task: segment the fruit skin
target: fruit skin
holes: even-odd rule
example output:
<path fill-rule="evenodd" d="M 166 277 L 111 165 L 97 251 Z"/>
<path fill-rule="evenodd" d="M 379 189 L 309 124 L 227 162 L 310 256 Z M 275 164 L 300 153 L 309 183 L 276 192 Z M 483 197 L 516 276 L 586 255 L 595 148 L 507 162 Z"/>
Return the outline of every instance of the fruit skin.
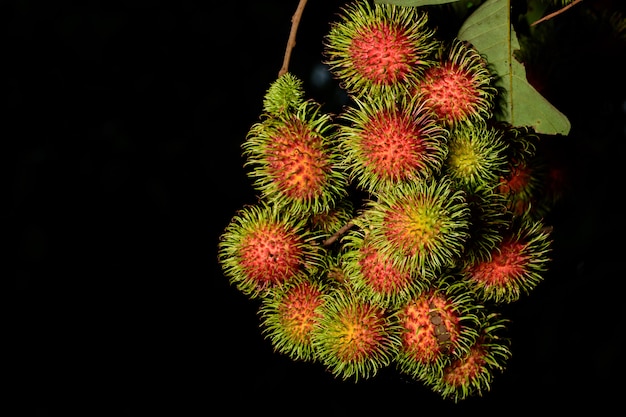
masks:
<path fill-rule="evenodd" d="M 356 382 L 361 379 L 367 379 L 376 375 L 378 371 L 390 364 L 397 353 L 399 342 L 397 321 L 392 313 L 376 304 L 359 298 L 344 288 L 339 288 L 324 296 L 324 303 L 321 308 L 322 317 L 313 331 L 313 345 L 321 362 L 335 377 Z"/>
<path fill-rule="evenodd" d="M 352 291 L 360 297 L 373 302 L 385 308 L 395 308 L 403 304 L 413 297 L 427 290 L 431 284 L 432 276 L 421 276 L 413 271 L 400 269 L 378 249 L 369 243 L 365 233 L 359 229 L 351 231 L 343 240 L 343 251 L 341 258 L 344 273 Z"/>
<path fill-rule="evenodd" d="M 495 374 L 503 372 L 506 364 L 511 357 L 510 340 L 505 334 L 509 321 L 498 313 L 488 311 L 483 309 L 479 320 L 481 324 L 476 341 L 470 346 L 466 353 L 452 360 L 444 368 L 440 377 L 423 381 L 444 399 L 454 401 L 455 403 L 475 395 L 481 396 L 489 390 Z"/>
<path fill-rule="evenodd" d="M 265 114 L 262 119 L 251 127 L 242 146 L 245 162 L 244 167 L 249 169 L 247 176 L 253 180 L 253 187 L 261 193 L 261 198 L 281 206 L 286 206 L 300 214 L 321 213 L 333 208 L 339 200 L 346 197 L 348 183 L 346 175 L 339 166 L 342 156 L 338 151 L 334 137 L 334 126 L 330 115 L 323 113 L 319 103 L 309 100 L 301 103 L 293 108 L 289 107 L 278 114 Z"/>
<path fill-rule="evenodd" d="M 291 73 L 287 72 L 272 82 L 265 95 L 263 101 L 263 111 L 272 116 L 277 116 L 296 109 L 305 102 L 304 95 L 303 82 L 298 77 Z"/>
<path fill-rule="evenodd" d="M 260 201 L 257 205 L 246 206 L 237 212 L 226 227 L 218 243 L 218 261 L 230 283 L 243 293 L 251 298 L 256 298 L 266 295 L 268 291 L 309 274 L 322 262 L 323 255 L 315 241 L 317 236 L 305 228 L 306 220 L 283 208 Z"/>
<path fill-rule="evenodd" d="M 497 95 L 497 90 L 494 84 L 495 78 L 488 69 L 487 63 L 477 50 L 470 43 L 454 38 L 449 44 L 443 44 L 438 53 L 439 63 L 428 68 L 425 72 L 414 93 L 424 96 L 430 103 L 442 124 L 451 127 L 461 124 L 471 125 L 477 122 L 492 119 L 494 108 L 494 101 Z"/>
<path fill-rule="evenodd" d="M 338 134 L 338 141 L 345 157 L 343 164 L 350 177 L 350 181 L 369 193 L 376 194 L 401 184 L 435 176 L 439 174 L 447 154 L 447 131 L 437 123 L 436 117 L 420 97 L 396 96 L 387 94 L 372 98 L 354 99 L 354 105 L 350 107 L 340 116 L 342 124 Z"/>
<path fill-rule="evenodd" d="M 492 186 L 498 183 L 500 177 L 506 175 L 508 166 L 507 143 L 501 130 L 480 121 L 469 126 L 459 126 L 450 131 L 448 143 L 448 152 L 443 171 L 462 188 L 470 192 L 477 188 L 483 188 Z"/>
<path fill-rule="evenodd" d="M 338 21 L 332 23 L 329 31 L 324 39 L 324 61 L 345 90 L 352 96 L 379 96 L 411 91 L 426 69 L 435 63 L 434 56 L 438 43 L 434 36 L 434 29 L 428 26 L 428 14 L 414 7 L 404 7 L 388 4 L 372 4 L 368 1 L 354 1 L 342 9 Z"/>
<path fill-rule="evenodd" d="M 544 227 L 543 221 L 531 219 L 530 214 L 512 219 L 510 229 L 503 231 L 503 239 L 492 251 L 488 259 L 484 260 L 475 259 L 466 261 L 461 268 L 465 280 L 475 293 L 478 299 L 483 302 L 488 301 L 498 304 L 515 302 L 524 294 L 529 294 L 543 279 L 543 275 L 551 261 L 550 255 L 552 247 L 551 230 Z"/>
<path fill-rule="evenodd" d="M 294 360 L 315 361 L 316 355 L 312 343 L 312 332 L 315 325 L 321 318 L 321 313 L 318 311 L 323 302 L 323 296 L 328 290 L 323 281 L 311 278 L 306 279 L 300 279 L 281 287 L 262 299 L 262 303 L 259 310 L 262 331 L 266 338 L 270 340 L 276 351 L 286 355 Z"/>
<path fill-rule="evenodd" d="M 363 210 L 363 218 L 360 222 L 363 229 L 367 231 L 371 244 L 392 261 L 393 265 L 402 270 L 412 270 L 421 276 L 436 275 L 444 268 L 454 266 L 463 251 L 464 245 L 469 237 L 469 223 L 470 213 L 465 192 L 454 187 L 449 178 L 445 177 L 437 180 L 433 179 L 400 185 L 388 192 L 380 194 L 377 201 L 368 201 Z"/>
<path fill-rule="evenodd" d="M 444 367 L 453 359 L 466 354 L 477 338 L 479 319 L 475 311 L 478 308 L 472 294 L 463 283 L 451 275 L 446 275 L 431 286 L 430 290 L 413 298 L 400 307 L 397 314 L 402 327 L 401 337 L 402 343 L 396 362 L 399 371 L 417 380 L 431 382 L 441 378 Z"/>

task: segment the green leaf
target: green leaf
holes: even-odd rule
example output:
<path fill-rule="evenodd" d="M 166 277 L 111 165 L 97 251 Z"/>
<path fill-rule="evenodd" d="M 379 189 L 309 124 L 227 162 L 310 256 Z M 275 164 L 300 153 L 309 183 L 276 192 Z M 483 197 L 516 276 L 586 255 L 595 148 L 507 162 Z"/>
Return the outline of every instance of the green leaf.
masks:
<path fill-rule="evenodd" d="M 510 0 L 487 0 L 472 13 L 460 28 L 457 37 L 473 44 L 481 54 L 483 54 L 498 76 L 498 85 L 505 90 L 505 107 L 500 119 L 518 127 L 527 126 L 533 127 L 537 133 L 567 135 L 571 127 L 568 118 L 557 109 L 538 92 L 527 80 L 524 65 L 515 58 L 514 53 L 521 48 L 510 19 Z"/>
<path fill-rule="evenodd" d="M 375 0 L 374 2 L 378 4 L 393 4 L 399 6 L 406 6 L 417 7 L 431 5 L 438 5 L 460 1 L 461 0 Z"/>

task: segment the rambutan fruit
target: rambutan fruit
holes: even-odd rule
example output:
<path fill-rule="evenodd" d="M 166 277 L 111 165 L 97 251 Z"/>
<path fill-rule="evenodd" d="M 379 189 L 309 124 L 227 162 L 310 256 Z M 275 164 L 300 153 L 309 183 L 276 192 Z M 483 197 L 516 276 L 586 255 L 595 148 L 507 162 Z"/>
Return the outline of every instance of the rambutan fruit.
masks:
<path fill-rule="evenodd" d="M 484 260 L 476 259 L 472 260 L 468 259 L 461 267 L 461 272 L 469 286 L 476 294 L 477 299 L 497 303 L 509 303 L 518 300 L 522 294 L 529 294 L 543 279 L 543 274 L 551 260 L 549 256 L 551 249 L 550 229 L 545 228 L 542 221 L 530 219 L 529 215 L 513 218 L 510 229 L 504 231 L 502 240 L 492 251 L 488 259 Z"/>
<path fill-rule="evenodd" d="M 303 81 L 291 73 L 287 72 L 279 77 L 271 84 L 266 93 L 263 100 L 263 111 L 273 116 L 279 116 L 284 113 L 289 111 L 293 111 L 303 104 L 304 100 L 304 96 Z"/>
<path fill-rule="evenodd" d="M 394 96 L 390 94 L 373 98 L 356 99 L 354 106 L 348 108 L 341 117 L 346 123 L 339 128 L 338 140 L 345 156 L 344 164 L 352 180 L 356 180 L 359 187 L 371 193 L 376 193 L 399 184 L 431 177 L 439 173 L 447 152 L 446 142 L 448 133 L 438 124 L 435 116 L 419 97 Z"/>
<path fill-rule="evenodd" d="M 257 204 L 244 207 L 235 214 L 220 237 L 218 244 L 218 260 L 226 277 L 242 292 L 252 298 L 256 298 L 267 293 L 271 289 L 282 286 L 307 274 L 321 263 L 322 254 L 319 249 L 319 245 L 315 243 L 316 236 L 305 228 L 306 220 L 282 208 L 261 202 Z"/>
<path fill-rule="evenodd" d="M 320 308 L 322 316 L 313 331 L 313 345 L 322 364 L 336 377 L 357 381 L 375 376 L 379 370 L 389 365 L 397 353 L 399 342 L 397 324 L 392 313 L 376 304 L 362 299 L 343 289 L 338 289 L 324 296 L 324 302 Z"/>
<path fill-rule="evenodd" d="M 271 342 L 276 351 L 286 355 L 295 360 L 311 361 L 315 360 L 315 352 L 312 343 L 311 335 L 314 327 L 321 317 L 318 310 L 323 302 L 323 295 L 326 290 L 323 281 L 314 279 L 299 279 L 273 291 L 271 296 L 264 297 L 259 311 L 262 331 Z"/>
<path fill-rule="evenodd" d="M 498 185 L 479 186 L 467 194 L 467 200 L 471 215 L 470 220 L 470 235 L 466 243 L 464 252 L 462 256 L 466 261 L 471 259 L 471 262 L 489 259 L 492 252 L 501 241 L 504 233 L 511 225 L 511 216 L 507 209 L 507 200 L 504 195 L 498 192 Z"/>
<path fill-rule="evenodd" d="M 490 390 L 495 373 L 503 371 L 507 362 L 511 358 L 510 341 L 503 333 L 506 329 L 508 322 L 497 313 L 484 313 L 480 320 L 481 324 L 476 340 L 465 353 L 453 359 L 444 368 L 440 377 L 429 379 L 424 381 L 433 391 L 439 393 L 443 399 L 450 399 L 457 402 L 474 395 L 482 396 L 486 392 Z"/>
<path fill-rule="evenodd" d="M 355 230 L 345 236 L 342 256 L 343 268 L 354 292 L 365 299 L 369 300 L 386 308 L 393 308 L 405 302 L 412 297 L 424 291 L 429 287 L 432 276 L 421 276 L 414 271 L 401 269 L 376 248 L 370 244 L 361 230 Z"/>
<path fill-rule="evenodd" d="M 354 96 L 376 96 L 410 91 L 421 76 L 424 70 L 434 63 L 434 52 L 438 44 L 434 37 L 434 30 L 428 26 L 428 15 L 415 7 L 404 7 L 388 4 L 372 4 L 368 1 L 354 1 L 341 10 L 338 21 L 332 23 L 330 30 L 324 39 L 324 50 L 325 62 L 334 76 L 339 80 L 341 87 Z"/>
<path fill-rule="evenodd" d="M 464 41 L 454 39 L 451 43 L 443 46 L 439 51 L 439 63 L 428 68 L 419 83 L 415 94 L 421 94 L 427 99 L 442 123 L 447 126 L 454 126 L 460 123 L 471 124 L 481 120 L 489 120 L 492 116 L 495 105 L 494 101 L 498 91 L 494 85 L 495 78 L 488 69 L 487 62 L 472 45 Z"/>
<path fill-rule="evenodd" d="M 368 242 L 386 258 L 391 260 L 393 265 L 401 270 L 412 270 L 421 276 L 426 276 L 430 273 L 437 274 L 442 268 L 454 265 L 464 249 L 464 245 L 468 238 L 470 213 L 465 192 L 453 187 L 449 178 L 444 177 L 437 180 L 427 180 L 403 184 L 378 196 L 378 200 L 366 202 L 363 213 L 364 224 L 368 234 Z"/>
<path fill-rule="evenodd" d="M 500 130 L 481 122 L 477 122 L 469 126 L 459 126 L 451 131 L 448 142 L 448 152 L 444 170 L 459 186 L 468 191 L 480 187 L 490 186 L 497 183 L 501 176 L 505 175 L 508 164 L 506 151 L 507 145 Z"/>
<path fill-rule="evenodd" d="M 339 167 L 342 156 L 337 152 L 333 137 L 333 124 L 330 116 L 321 112 L 319 104 L 310 100 L 302 103 L 294 110 L 283 112 L 280 116 L 266 115 L 265 119 L 254 124 L 249 131 L 246 140 L 242 145 L 246 167 L 252 167 L 247 176 L 254 180 L 253 185 L 267 201 L 281 205 L 289 205 L 298 213 L 320 213 L 333 207 L 337 201 L 347 195 L 347 177 Z"/>
<path fill-rule="evenodd" d="M 396 362 L 399 370 L 415 379 L 426 382 L 436 380 L 441 377 L 444 367 L 450 362 L 451 358 L 458 357 L 467 353 L 477 337 L 476 330 L 479 326 L 478 317 L 474 311 L 477 307 L 473 298 L 462 282 L 446 276 L 442 279 L 427 292 L 413 298 L 400 307 L 397 314 L 402 328 L 401 335 L 402 344 Z"/>

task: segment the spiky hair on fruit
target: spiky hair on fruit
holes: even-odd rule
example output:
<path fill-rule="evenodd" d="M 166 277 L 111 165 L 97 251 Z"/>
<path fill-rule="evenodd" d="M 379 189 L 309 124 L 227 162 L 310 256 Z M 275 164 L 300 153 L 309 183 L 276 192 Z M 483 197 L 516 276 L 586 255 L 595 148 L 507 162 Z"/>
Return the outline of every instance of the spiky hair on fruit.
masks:
<path fill-rule="evenodd" d="M 312 214 L 309 218 L 309 227 L 313 230 L 320 231 L 321 235 L 326 239 L 328 239 L 349 223 L 355 214 L 355 210 L 354 203 L 345 197 L 337 202 L 334 207 L 330 207 L 326 210 L 321 212 Z"/>
<path fill-rule="evenodd" d="M 551 229 L 544 227 L 544 223 L 540 220 L 533 220 L 529 215 L 513 217 L 510 229 L 504 231 L 502 240 L 492 251 L 489 258 L 485 260 L 468 260 L 460 267 L 463 278 L 476 294 L 477 299 L 483 302 L 490 301 L 497 304 L 515 302 L 524 294 L 528 294 L 544 279 L 543 275 L 551 261 Z"/>
<path fill-rule="evenodd" d="M 390 364 L 397 353 L 399 343 L 397 322 L 391 312 L 374 303 L 360 298 L 341 287 L 324 296 L 324 302 L 320 308 L 322 316 L 313 331 L 313 345 L 321 362 L 335 377 L 339 377 L 345 380 L 351 379 L 355 382 L 361 379 L 367 379 L 376 375 L 378 371 Z"/>
<path fill-rule="evenodd" d="M 499 180 L 499 192 L 506 196 L 508 209 L 517 216 L 529 215 L 535 219 L 540 219 L 544 217 L 551 207 L 545 203 L 547 192 L 549 171 L 546 163 L 538 151 L 541 144 L 539 136 L 529 127 L 515 127 L 500 123 L 500 127 L 509 146 L 507 151 L 508 165 L 506 172 L 502 174 Z"/>
<path fill-rule="evenodd" d="M 462 123 L 470 125 L 478 121 L 491 119 L 495 105 L 494 101 L 497 95 L 497 90 L 494 84 L 495 78 L 488 68 L 487 62 L 481 55 L 469 42 L 454 39 L 449 43 L 443 44 L 439 51 L 439 64 L 427 68 L 414 94 L 421 94 L 427 99 L 442 123 L 447 126 L 454 126 Z"/>
<path fill-rule="evenodd" d="M 505 196 L 499 192 L 497 184 L 476 187 L 472 192 L 467 194 L 467 200 L 471 215 L 470 218 L 470 235 L 466 243 L 464 252 L 462 258 L 466 261 L 472 262 L 489 259 L 492 252 L 502 240 L 504 234 L 511 226 L 511 216 L 507 209 L 507 200 Z"/>
<path fill-rule="evenodd" d="M 454 359 L 444 367 L 441 377 L 425 380 L 426 385 L 446 399 L 452 399 L 455 403 L 474 395 L 480 396 L 489 391 L 495 374 L 503 372 L 507 363 L 511 356 L 510 345 L 510 340 L 505 333 L 509 321 L 496 312 L 483 311 L 479 320 L 481 324 L 476 341 L 470 346 L 467 352 Z"/>
<path fill-rule="evenodd" d="M 444 166 L 444 172 L 461 187 L 470 192 L 478 187 L 488 187 L 497 183 L 501 177 L 505 175 L 508 165 L 507 152 L 507 144 L 501 131 L 483 122 L 477 122 L 470 125 L 459 125 L 450 132 L 448 143 L 448 154 Z"/>
<path fill-rule="evenodd" d="M 469 236 L 469 225 L 470 213 L 465 192 L 454 187 L 450 179 L 446 177 L 439 178 L 403 184 L 379 196 L 377 201 L 370 200 L 365 203 L 363 213 L 364 224 L 368 231 L 369 243 L 385 257 L 391 260 L 394 266 L 402 270 L 412 270 L 421 276 L 426 276 L 430 273 L 436 274 L 443 268 L 454 265 L 463 251 Z"/>
<path fill-rule="evenodd" d="M 412 297 L 428 289 L 434 276 L 421 276 L 415 271 L 402 269 L 396 265 L 381 251 L 369 243 L 365 233 L 360 229 L 350 231 L 343 239 L 343 251 L 341 259 L 345 275 L 354 292 L 364 299 L 370 300 L 386 308 L 394 308 L 402 304 Z"/>
<path fill-rule="evenodd" d="M 412 182 L 439 174 L 447 151 L 446 143 L 447 131 L 438 124 L 436 117 L 420 98 L 415 96 L 410 98 L 405 95 L 397 96 L 388 94 L 371 98 L 354 99 L 355 104 L 347 109 L 340 117 L 344 123 L 339 129 L 338 141 L 345 157 L 344 164 L 352 181 L 356 181 L 360 188 L 371 193 L 377 193 L 387 188 L 392 188 L 401 183 Z"/>
<path fill-rule="evenodd" d="M 263 104 L 263 111 L 274 116 L 278 116 L 288 111 L 292 111 L 298 108 L 304 101 L 304 96 L 303 81 L 291 73 L 287 72 L 276 79 L 269 87 L 264 97 Z"/>
<path fill-rule="evenodd" d="M 320 320 L 321 316 L 319 309 L 323 302 L 323 296 L 327 289 L 324 281 L 311 278 L 297 280 L 275 290 L 263 299 L 259 310 L 262 332 L 271 342 L 276 351 L 295 360 L 310 361 L 315 360 L 315 351 L 312 344 L 312 334 L 315 324 Z"/>
<path fill-rule="evenodd" d="M 322 254 L 315 240 L 317 236 L 305 228 L 306 220 L 285 209 L 259 201 L 259 204 L 246 206 L 238 211 L 232 218 L 222 234 L 218 243 L 218 260 L 225 275 L 236 288 L 251 298 L 255 298 L 265 295 L 268 291 L 286 284 L 308 274 L 322 263 Z"/>
<path fill-rule="evenodd" d="M 402 345 L 395 361 L 399 370 L 417 380 L 430 382 L 441 378 L 444 367 L 453 359 L 467 353 L 476 340 L 480 321 L 475 311 L 478 307 L 472 295 L 462 281 L 445 274 L 430 290 L 411 299 L 398 309 L 397 315 L 402 329 L 401 334 Z"/>
<path fill-rule="evenodd" d="M 404 7 L 388 4 L 373 4 L 369 1 L 353 1 L 341 10 L 338 21 L 333 22 L 324 40 L 324 50 L 325 62 L 342 87 L 350 94 L 354 96 L 394 94 L 411 90 L 426 68 L 434 64 L 434 53 L 438 44 L 434 36 L 434 29 L 429 27 L 428 15 L 415 7 Z"/>
<path fill-rule="evenodd" d="M 250 169 L 248 176 L 254 180 L 253 187 L 261 193 L 262 198 L 279 205 L 288 205 L 300 213 L 317 213 L 325 211 L 334 206 L 338 200 L 347 195 L 347 177 L 339 167 L 342 156 L 337 152 L 333 137 L 334 126 L 330 116 L 322 112 L 320 104 L 308 99 L 292 111 L 286 111 L 279 116 L 269 115 L 251 127 L 242 146 L 243 154 L 246 159 L 244 166 Z"/>

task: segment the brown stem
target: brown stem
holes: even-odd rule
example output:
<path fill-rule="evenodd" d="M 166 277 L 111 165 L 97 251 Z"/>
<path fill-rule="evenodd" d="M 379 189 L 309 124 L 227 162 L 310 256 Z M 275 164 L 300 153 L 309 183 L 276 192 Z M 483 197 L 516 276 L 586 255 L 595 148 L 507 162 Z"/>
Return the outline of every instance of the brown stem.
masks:
<path fill-rule="evenodd" d="M 323 242 L 323 246 L 328 246 L 332 244 L 342 235 L 347 232 L 350 228 L 354 226 L 354 222 L 350 221 L 342 227 L 334 234 Z"/>
<path fill-rule="evenodd" d="M 531 26 L 533 26 L 537 25 L 537 24 L 550 19 L 564 12 L 575 5 L 582 2 L 584 0 L 574 0 L 573 2 L 554 12 L 547 15 L 536 21 L 531 24 Z"/>
<path fill-rule="evenodd" d="M 290 33 L 284 57 L 282 66 L 278 74 L 278 78 L 288 72 L 288 68 L 291 55 L 291 53 L 296 44 L 296 35 L 298 26 L 305 6 L 308 0 L 299 0 L 298 6 L 292 18 L 292 24 Z"/>

